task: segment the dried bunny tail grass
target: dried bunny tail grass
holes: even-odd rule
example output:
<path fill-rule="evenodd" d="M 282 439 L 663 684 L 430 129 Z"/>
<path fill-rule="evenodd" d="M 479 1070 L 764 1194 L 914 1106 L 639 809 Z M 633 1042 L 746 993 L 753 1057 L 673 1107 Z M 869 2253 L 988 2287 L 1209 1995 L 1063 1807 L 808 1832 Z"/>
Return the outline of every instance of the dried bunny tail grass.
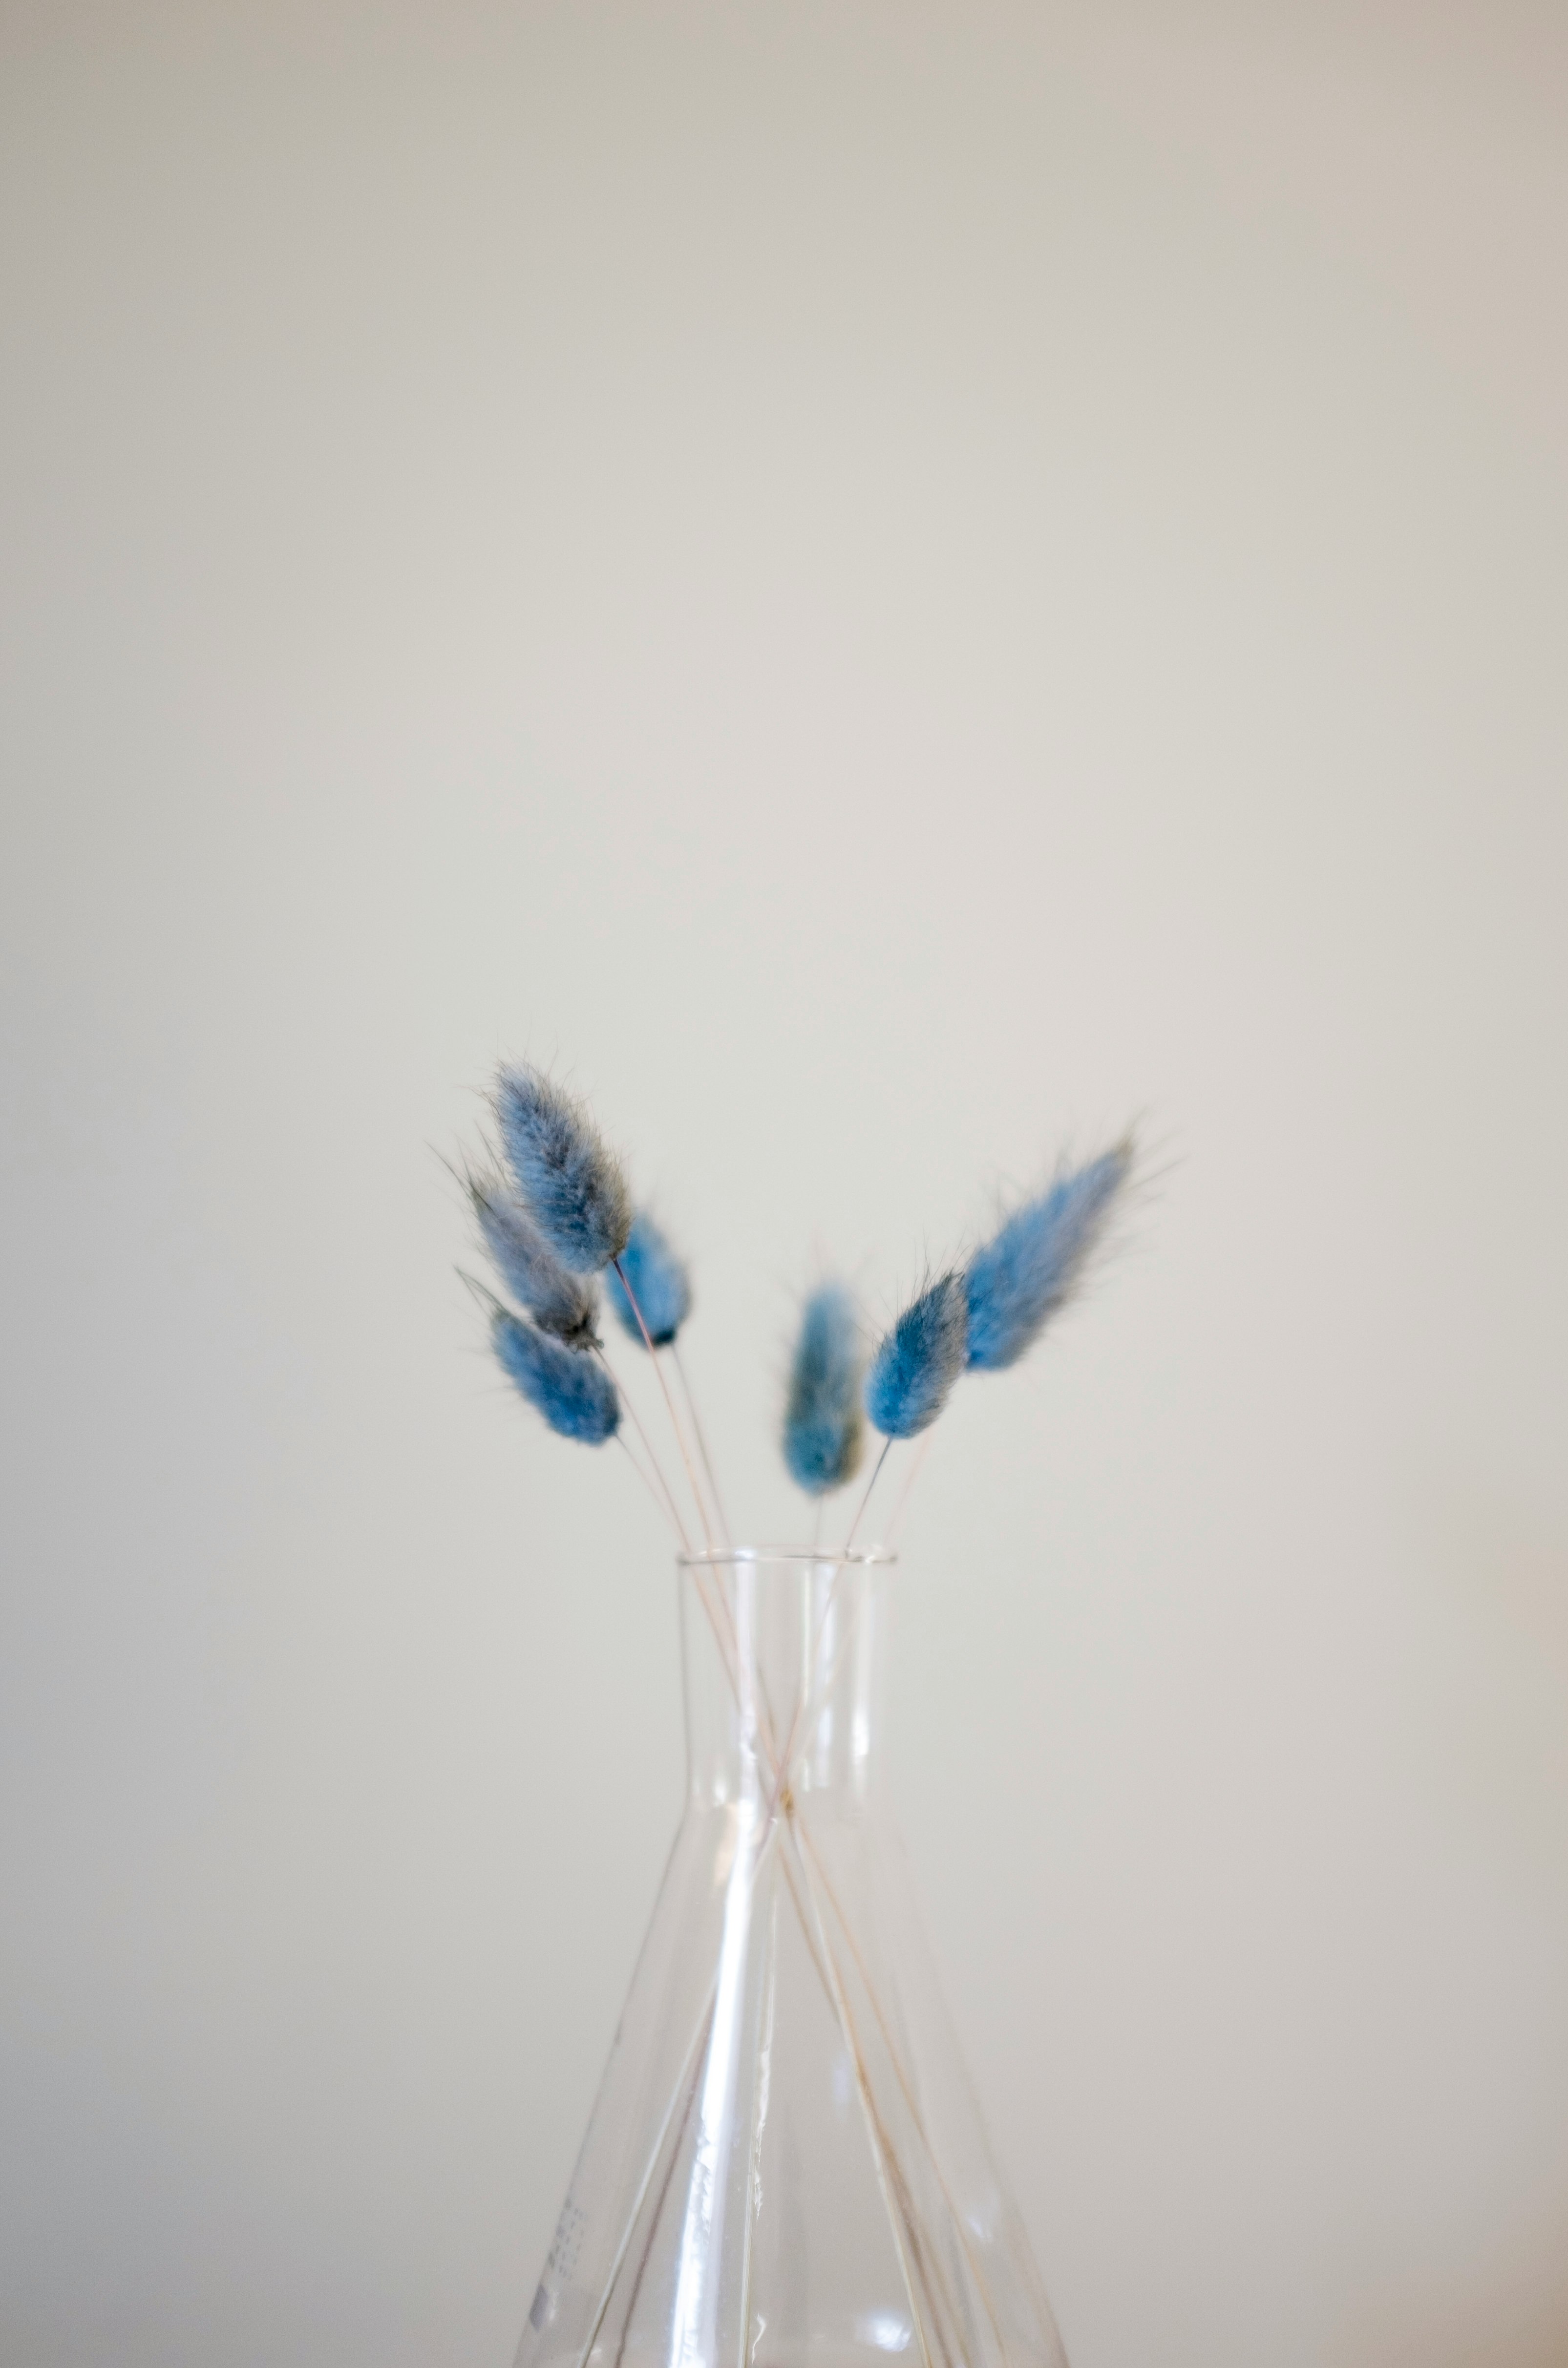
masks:
<path fill-rule="evenodd" d="M 600 1359 L 577 1353 L 525 1319 L 496 1304 L 490 1314 L 492 1343 L 499 1363 L 520 1394 L 559 1435 L 588 1444 L 601 1444 L 617 1434 L 620 1420 L 620 1400 L 613 1379 Z"/>
<path fill-rule="evenodd" d="M 510 1187 L 494 1172 L 469 1169 L 462 1178 L 483 1246 L 505 1289 L 539 1328 L 575 1350 L 588 1350 L 599 1346 L 596 1324 L 597 1292 L 590 1279 L 570 1272 L 558 1259 Z"/>
<path fill-rule="evenodd" d="M 1002 1371 L 1017 1361 L 1080 1286 L 1135 1166 L 1135 1143 L 1131 1132 L 1119 1143 L 1075 1170 L 1062 1169 L 1044 1191 L 1020 1206 L 971 1260 L 964 1280 L 967 1305 L 966 1362 L 971 1371 Z"/>
<path fill-rule="evenodd" d="M 855 1302 L 845 1284 L 828 1281 L 807 1298 L 790 1370 L 783 1428 L 783 1454 L 791 1477 L 807 1494 L 820 1497 L 851 1479 L 861 1463 L 864 1449 L 864 1418 L 859 1397 L 864 1355 Z"/>
<path fill-rule="evenodd" d="M 641 1210 L 634 1215 L 626 1245 L 607 1278 L 608 1301 L 628 1336 L 642 1345 L 645 1324 L 649 1343 L 655 1349 L 672 1344 L 691 1310 L 692 1297 L 688 1269 L 652 1216 Z"/>
<path fill-rule="evenodd" d="M 497 1072 L 492 1102 L 502 1145 L 525 1205 L 555 1257 L 574 1274 L 597 1274 L 623 1252 L 632 1229 L 632 1206 L 624 1174 L 584 1104 L 529 1064 L 504 1064 Z"/>
<path fill-rule="evenodd" d="M 963 1367 L 968 1322 L 964 1275 L 951 1269 L 923 1289 L 902 1312 L 876 1349 L 864 1384 L 864 1404 L 872 1425 L 888 1440 L 912 1438 L 928 1427 L 940 1413 Z"/>

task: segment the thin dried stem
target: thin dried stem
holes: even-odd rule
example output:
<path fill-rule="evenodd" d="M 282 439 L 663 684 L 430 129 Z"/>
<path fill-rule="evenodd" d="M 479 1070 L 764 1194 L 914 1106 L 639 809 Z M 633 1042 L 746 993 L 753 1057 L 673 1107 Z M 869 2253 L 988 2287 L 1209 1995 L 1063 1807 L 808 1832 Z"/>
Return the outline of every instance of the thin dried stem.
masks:
<path fill-rule="evenodd" d="M 896 2080 L 959 2235 L 968 2264 L 1006 2362 L 1006 2340 L 983 2271 L 965 2230 L 962 2214 L 944 2176 L 870 1974 L 821 1858 L 792 1801 L 784 1801 L 784 1821 L 801 1856 L 801 1873 L 811 1888 L 811 1871 L 804 1860 L 808 1851 L 853 1956 Z M 809 1727 L 815 1700 L 817 1662 L 842 1568 L 835 1572 L 818 1625 L 804 1674 L 805 1683 L 775 1776 L 775 1789 L 767 1809 L 769 1827 L 787 1791 L 787 1772 L 802 1730 Z M 890 2168 L 896 2178 L 911 2218 L 910 2239 L 929 2291 L 912 2197 L 879 2112 L 876 2117 L 889 2148 Z M 854 1638 L 852 1622 L 821 1682 L 820 1697 L 826 1698 Z M 846 2022 L 846 2032 L 859 2068 L 860 2053 L 852 2025 Z M 944 2295 L 957 2328 L 958 2313 L 943 2279 Z M 794 1896 L 787 1855 L 781 1862 Z M 831 1962 L 831 1950 L 824 1928 L 822 1944 Z M 941 2339 L 940 2323 L 933 2309 L 933 2325 Z M 819 1964 L 819 1976 L 827 1980 Z"/>
<path fill-rule="evenodd" d="M 585 2341 L 578 2354 L 577 2368 L 585 2368 L 598 2338 L 623 2267 L 631 2240 L 657 2167 L 684 2083 L 685 2070 L 665 2111 L 654 2144 L 633 2200 L 631 2210 L 606 2281 Z M 716 1966 L 710 1990 L 707 2009 L 687 2052 L 687 2066 L 695 2064 L 698 2076 L 708 2045 L 717 1990 L 718 1970 Z M 673 2152 L 667 2183 L 679 2152 L 678 2144 Z M 688 2101 L 682 2122 L 682 2130 L 690 2109 Z"/>
<path fill-rule="evenodd" d="M 847 2045 L 883 2200 L 926 2368 L 935 2368 L 922 2312 L 916 2303 L 910 2255 L 920 2268 L 934 2334 L 941 2333 L 923 2268 L 909 2193 L 875 2100 L 855 2025 L 821 1912 L 812 1895 L 812 1908 L 830 2002 Z M 801 1857 L 801 1873 L 810 1895 L 812 1890 L 810 1872 Z M 790 1888 L 804 1928 L 806 1916 L 791 1881 Z M 792 1837 L 799 1831 L 792 1813 L 787 1813 L 786 1823 Z M 893 2187 L 899 2191 L 896 2205 Z"/>
<path fill-rule="evenodd" d="M 665 2176 L 652 2214 L 645 2241 L 624 2311 L 615 2359 L 615 2368 L 621 2368 L 635 2310 L 672 2181 L 704 2070 L 717 1997 L 710 2001 L 697 2045 L 691 2081 Z M 661 2138 L 667 2134 L 667 2120 Z"/>
<path fill-rule="evenodd" d="M 760 2078 L 755 2086 L 747 2157 L 739 2354 L 736 2368 L 749 2368 L 752 2342 L 755 2229 L 760 2184 L 762 2128 L 767 2081 Z M 767 1905 L 767 1945 L 766 1987 L 761 2023 L 763 2061 L 767 2061 L 771 2054 L 777 1984 L 778 1899 L 776 1887 L 770 1893 Z"/>
<path fill-rule="evenodd" d="M 622 1259 L 618 1256 L 611 1263 L 635 1316 L 646 1349 L 663 1395 L 708 1547 L 712 1552 L 715 1543 L 706 1505 L 697 1481 L 695 1470 L 674 1400 L 639 1304 L 628 1278 Z"/>
<path fill-rule="evenodd" d="M 845 1542 L 845 1552 L 849 1549 L 868 1508 L 873 1492 L 893 1442 L 891 1437 L 885 1440 L 872 1471 Z"/>
<path fill-rule="evenodd" d="M 890 1550 L 895 1545 L 911 1495 L 935 1436 L 935 1429 L 928 1429 L 922 1440 L 902 1488 L 887 1530 L 884 1543 Z"/>
<path fill-rule="evenodd" d="M 814 1701 L 829 1693 L 853 1641 L 855 1622 L 850 1622 L 816 1694 L 816 1667 L 842 1570 L 842 1565 L 835 1572 L 803 1674 L 803 1686 L 781 1755 L 768 1745 L 775 1760 L 774 1785 L 762 1831 L 770 1836 L 781 1804 L 786 1831 L 792 1841 L 809 1893 L 813 1890 L 808 1850 L 850 1949 L 898 2085 L 947 2206 L 953 2217 L 969 2267 L 1006 2361 L 1007 2345 L 989 2289 L 926 2130 L 869 1968 L 789 1788 L 788 1773 L 802 1731 L 809 1728 Z M 813 1904 L 825 1965 L 821 1962 L 790 1871 L 789 1851 L 779 1860 L 815 1966 L 844 2032 L 866 2104 L 886 2152 L 888 2172 L 900 2192 L 912 2254 L 926 2287 L 933 2330 L 946 2355 L 948 2349 L 926 2263 L 918 2214 L 892 2141 L 871 2091 L 861 2047 L 819 1907 Z M 943 2276 L 943 2297 L 957 2332 L 960 2314 Z M 929 2352 L 922 2336 L 922 2351 L 929 2362 Z"/>
<path fill-rule="evenodd" d="M 662 1519 L 673 1520 L 670 1508 L 632 1451 L 624 1434 L 619 1431 L 614 1435 L 628 1461 L 653 1503 Z M 678 1540 L 681 1534 L 677 1528 L 675 1532 Z"/>
<path fill-rule="evenodd" d="M 683 1550 L 688 1555 L 691 1551 L 691 1541 L 681 1519 L 673 1495 L 648 1435 L 631 1396 L 622 1389 L 620 1395 L 648 1457 L 665 1499 L 665 1505 Z M 594 1350 L 606 1371 L 614 1374 L 602 1347 Z"/>
<path fill-rule="evenodd" d="M 722 1543 L 727 1546 L 732 1543 L 732 1533 L 696 1401 L 676 1341 L 671 1341 L 670 1355 L 679 1378 L 710 1489 Z"/>
<path fill-rule="evenodd" d="M 916 2134 L 921 2140 L 952 2217 L 971 2271 L 1006 2359 L 1007 2343 L 987 2287 L 971 2247 L 963 2217 L 943 2175 L 911 2084 L 904 2070 L 859 1947 L 816 1848 L 802 1827 L 799 1828 L 802 1850 L 809 1850 L 834 1913 L 848 1944 Z"/>

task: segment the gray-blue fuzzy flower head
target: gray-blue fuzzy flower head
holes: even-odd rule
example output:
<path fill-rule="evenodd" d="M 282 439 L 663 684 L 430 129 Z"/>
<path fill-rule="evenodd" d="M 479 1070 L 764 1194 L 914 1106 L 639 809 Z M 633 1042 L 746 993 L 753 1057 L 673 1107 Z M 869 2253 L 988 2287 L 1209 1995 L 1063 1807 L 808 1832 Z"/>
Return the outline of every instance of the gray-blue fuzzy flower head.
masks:
<path fill-rule="evenodd" d="M 553 1254 L 517 1198 L 497 1175 L 471 1171 L 465 1180 L 478 1228 L 494 1269 L 507 1292 L 541 1330 L 580 1351 L 597 1347 L 595 1284 L 588 1278 L 570 1272 Z"/>
<path fill-rule="evenodd" d="M 655 1222 L 643 1211 L 637 1212 L 619 1262 L 637 1308 L 633 1308 L 619 1276 L 612 1267 L 606 1278 L 607 1296 L 626 1334 L 642 1345 L 642 1329 L 638 1321 L 638 1310 L 654 1349 L 674 1341 L 691 1307 L 691 1292 L 687 1269 Z"/>
<path fill-rule="evenodd" d="M 783 1429 L 783 1455 L 791 1476 L 808 1495 L 822 1496 L 850 1480 L 861 1462 L 864 1441 L 864 1424 L 860 1398 L 862 1354 L 857 1313 L 851 1294 L 842 1283 L 829 1281 L 813 1292 L 806 1301 L 790 1372 Z"/>
<path fill-rule="evenodd" d="M 973 1257 L 967 1271 L 967 1363 L 971 1370 L 1000 1371 L 1015 1363 L 1072 1295 L 1105 1231 L 1118 1196 L 1132 1169 L 1133 1147 L 1131 1137 L 1078 1169 L 1060 1174 L 1043 1193 L 1022 1205 Z"/>
<path fill-rule="evenodd" d="M 866 1380 L 863 1403 L 875 1429 L 889 1439 L 908 1439 L 925 1429 L 938 1415 L 963 1367 L 968 1319 L 963 1275 L 952 1270 L 928 1286 L 904 1309 L 876 1349 Z"/>
<path fill-rule="evenodd" d="M 526 1320 L 497 1305 L 491 1315 L 492 1341 L 499 1362 L 520 1394 L 561 1436 L 592 1444 L 602 1443 L 615 1434 L 620 1419 L 619 1399 L 613 1379 L 598 1359 L 577 1353 Z"/>
<path fill-rule="evenodd" d="M 631 1228 L 631 1202 L 622 1170 L 584 1106 L 531 1064 L 505 1064 L 498 1072 L 493 1101 L 502 1145 L 526 1207 L 554 1256 L 574 1274 L 597 1273 L 624 1249 Z"/>

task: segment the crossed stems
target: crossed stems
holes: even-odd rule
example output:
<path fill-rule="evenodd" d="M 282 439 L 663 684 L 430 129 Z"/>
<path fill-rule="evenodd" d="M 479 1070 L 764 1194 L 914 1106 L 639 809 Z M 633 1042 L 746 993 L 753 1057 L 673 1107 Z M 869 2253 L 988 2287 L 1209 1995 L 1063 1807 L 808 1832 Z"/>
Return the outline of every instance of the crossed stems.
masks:
<path fill-rule="evenodd" d="M 808 1659 L 803 1687 L 781 1752 L 777 1748 L 774 1720 L 765 1684 L 742 1653 L 736 1625 L 722 1587 L 710 1588 L 710 1574 L 693 1562 L 693 1579 L 743 1723 L 772 1784 L 744 1878 L 754 1886 L 776 1837 L 783 1833 L 780 1865 L 811 1959 L 850 2053 L 858 2090 L 925 2368 L 949 2368 L 963 2356 L 962 2312 L 922 2222 L 916 2200 L 872 2087 L 866 2055 L 824 1911 L 824 1896 L 844 1936 L 911 2120 L 963 2249 L 974 2283 L 1006 2362 L 1007 2343 L 963 2219 L 936 2156 L 911 2084 L 860 1947 L 801 1816 L 788 1780 L 802 1729 L 816 1716 L 853 1638 L 851 1623 L 817 1692 L 814 1676 L 843 1568 L 835 1571 Z M 619 2281 L 627 2248 L 684 2092 L 684 2106 L 622 2319 L 615 2368 L 621 2368 L 633 2315 L 706 2064 L 722 1968 L 716 1965 L 707 2004 L 653 2151 L 581 2358 L 585 2368 Z M 752 2192 L 756 2171 L 755 2131 L 747 2188 L 742 2368 L 746 2368 L 751 2340 L 750 2283 Z"/>

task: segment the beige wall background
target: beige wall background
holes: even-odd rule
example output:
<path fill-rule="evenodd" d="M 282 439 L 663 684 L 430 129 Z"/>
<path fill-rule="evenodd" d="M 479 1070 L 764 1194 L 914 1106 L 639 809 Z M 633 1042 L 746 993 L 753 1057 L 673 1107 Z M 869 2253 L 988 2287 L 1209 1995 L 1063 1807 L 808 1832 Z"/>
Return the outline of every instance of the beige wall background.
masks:
<path fill-rule="evenodd" d="M 571 1069 L 698 1262 L 690 1361 L 744 1527 L 799 1530 L 772 1440 L 793 1293 L 818 1258 L 846 1266 L 876 1310 L 1051 1158 L 1142 1113 L 1165 1174 L 1094 1299 L 1028 1370 L 954 1405 L 909 1526 L 895 1682 L 901 1812 L 959 2021 L 1077 2368 L 1558 2368 L 1568 2360 L 1568 1476 L 1565 1473 L 1568 40 L 1556 7 L 232 6 L 9 6 L 0 15 L 0 673 L 4 1378 L 0 1683 L 0 2354 L 9 2368 L 504 2368 L 532 2291 L 677 1813 L 682 1760 L 668 1553 L 628 1474 L 550 1440 L 492 1383 L 460 1284 L 461 1216 L 443 1169 L 497 1054 L 522 1050 Z"/>

